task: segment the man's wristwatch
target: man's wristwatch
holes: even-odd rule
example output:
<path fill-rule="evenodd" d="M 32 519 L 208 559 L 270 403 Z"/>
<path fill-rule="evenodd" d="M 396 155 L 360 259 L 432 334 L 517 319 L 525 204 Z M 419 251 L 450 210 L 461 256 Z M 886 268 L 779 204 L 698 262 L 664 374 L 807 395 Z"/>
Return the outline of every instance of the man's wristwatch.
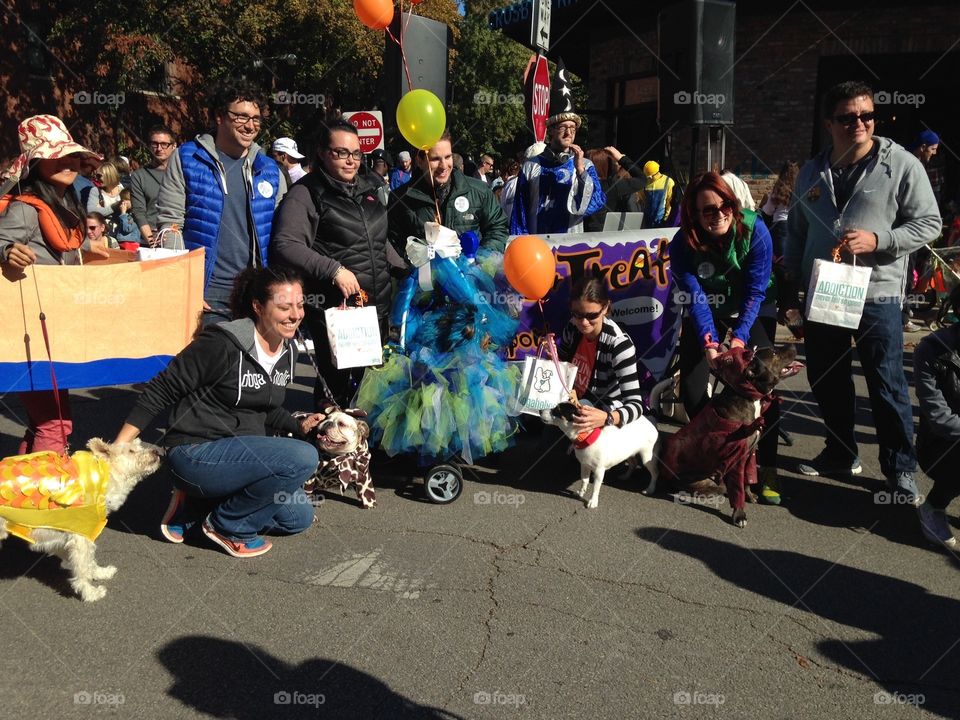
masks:
<path fill-rule="evenodd" d="M 605 423 L 605 426 L 615 426 L 615 424 L 612 412 L 608 411 Z"/>

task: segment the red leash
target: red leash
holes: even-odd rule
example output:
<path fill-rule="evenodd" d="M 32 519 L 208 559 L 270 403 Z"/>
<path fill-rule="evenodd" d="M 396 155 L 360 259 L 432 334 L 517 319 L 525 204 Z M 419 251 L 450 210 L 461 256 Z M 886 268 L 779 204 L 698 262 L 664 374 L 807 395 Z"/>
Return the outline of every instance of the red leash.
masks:
<path fill-rule="evenodd" d="M 64 449 L 64 456 L 67 456 L 67 440 L 65 430 L 65 425 L 59 395 L 59 390 L 53 363 L 45 314 L 42 309 L 36 273 L 35 268 L 33 274 L 39 312 L 39 316 L 44 342 L 47 354 L 55 402 L 58 414 L 60 432 Z"/>

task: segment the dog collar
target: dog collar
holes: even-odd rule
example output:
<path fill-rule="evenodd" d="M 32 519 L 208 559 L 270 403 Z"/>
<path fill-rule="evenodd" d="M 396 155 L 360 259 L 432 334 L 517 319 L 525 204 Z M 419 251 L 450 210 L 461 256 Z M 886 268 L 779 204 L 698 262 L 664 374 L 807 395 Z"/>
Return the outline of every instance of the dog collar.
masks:
<path fill-rule="evenodd" d="M 583 449 L 593 444 L 600 436 L 602 428 L 598 427 L 593 429 L 590 433 L 581 433 L 573 442 L 574 449 Z"/>

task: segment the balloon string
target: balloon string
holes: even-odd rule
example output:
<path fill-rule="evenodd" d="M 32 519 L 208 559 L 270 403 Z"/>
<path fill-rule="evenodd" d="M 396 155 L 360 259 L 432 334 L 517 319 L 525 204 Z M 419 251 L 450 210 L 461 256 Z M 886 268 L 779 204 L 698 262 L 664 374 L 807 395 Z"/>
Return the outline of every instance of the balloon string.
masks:
<path fill-rule="evenodd" d="M 429 150 L 421 150 L 425 155 L 427 163 L 427 170 L 430 180 L 432 195 L 435 205 L 435 220 L 438 225 L 442 225 L 443 223 L 440 211 L 436 184 L 433 171 L 430 167 L 430 163 Z M 439 162 L 443 162 L 442 158 Z"/>
<path fill-rule="evenodd" d="M 402 40 L 403 38 L 403 26 L 401 23 L 400 37 L 399 41 L 388 27 L 387 32 L 388 36 L 397 44 L 400 49 L 401 59 L 409 90 L 413 89 L 411 76 Z"/>

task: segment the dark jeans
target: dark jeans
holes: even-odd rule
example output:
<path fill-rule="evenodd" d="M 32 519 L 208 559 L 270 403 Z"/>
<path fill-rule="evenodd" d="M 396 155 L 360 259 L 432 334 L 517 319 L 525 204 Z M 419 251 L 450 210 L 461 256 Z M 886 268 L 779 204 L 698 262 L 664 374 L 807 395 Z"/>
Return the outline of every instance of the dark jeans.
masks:
<path fill-rule="evenodd" d="M 709 401 L 706 391 L 710 375 L 710 369 L 694 324 L 689 316 L 685 315 L 680 340 L 680 358 L 679 365 L 681 398 L 688 416 L 692 419 Z M 774 401 L 764 415 L 764 429 L 757 446 L 757 464 L 763 467 L 776 467 L 778 455 L 778 428 L 781 416 L 779 403 Z M 751 329 L 749 345 L 757 347 L 773 347 L 770 337 L 775 337 L 776 321 L 773 317 L 758 318 Z M 719 338 L 725 337 L 728 330 L 736 324 L 736 319 L 713 318 Z"/>
<path fill-rule="evenodd" d="M 193 497 L 220 499 L 210 516 L 215 529 L 234 540 L 250 540 L 264 532 L 277 531 L 289 534 L 299 533 L 310 527 L 314 514 L 313 507 L 303 490 L 303 484 L 317 470 L 318 453 L 315 447 L 300 440 L 282 437 L 241 436 L 225 438 L 199 444 L 174 446 L 167 454 L 175 485 Z"/>
<path fill-rule="evenodd" d="M 203 327 L 206 327 L 224 322 L 228 322 L 233 319 L 229 302 L 232 289 L 213 287 L 208 286 L 204 293 L 204 301 L 210 306 L 210 310 L 204 310 L 202 316 L 202 321 Z"/>
<path fill-rule="evenodd" d="M 366 368 L 362 367 L 338 370 L 332 358 L 323 311 L 312 310 L 308 308 L 305 320 L 305 324 L 314 342 L 315 358 L 320 375 L 325 381 L 337 405 L 344 408 L 350 407 Z M 327 397 L 319 379 L 315 382 L 314 395 L 315 410 L 321 411 L 327 403 Z M 380 320 L 381 341 L 386 343 L 388 327 L 388 319 L 383 316 Z"/>
<path fill-rule="evenodd" d="M 913 441 L 914 429 L 912 410 L 904 368 L 901 308 L 895 303 L 866 302 L 859 329 L 852 330 L 811 322 L 805 322 L 805 343 L 808 380 L 821 412 L 827 430 L 826 449 L 832 456 L 842 460 L 859 457 L 854 428 L 856 395 L 852 373 L 852 350 L 850 340 L 854 340 L 866 380 L 879 447 L 879 462 L 884 476 L 889 478 L 898 472 L 914 472 L 917 464 Z"/>

